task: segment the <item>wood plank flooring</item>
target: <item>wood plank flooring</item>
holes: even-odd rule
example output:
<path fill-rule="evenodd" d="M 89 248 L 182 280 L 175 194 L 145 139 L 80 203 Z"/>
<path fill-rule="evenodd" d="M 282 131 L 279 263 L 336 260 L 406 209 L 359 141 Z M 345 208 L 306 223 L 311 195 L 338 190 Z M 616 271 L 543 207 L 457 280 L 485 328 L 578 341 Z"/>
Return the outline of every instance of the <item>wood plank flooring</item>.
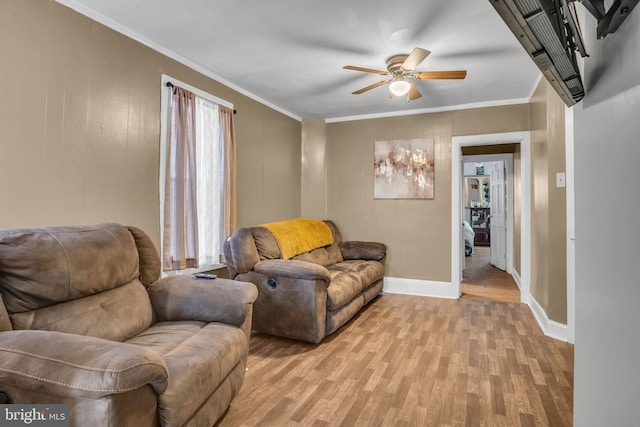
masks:
<path fill-rule="evenodd" d="M 474 256 L 465 257 L 465 267 L 461 287 L 463 299 L 476 299 L 497 301 L 517 303 L 521 301 L 520 290 L 511 275 L 495 267 L 490 264 L 490 247 L 480 247 L 476 246 L 474 249 Z"/>
<path fill-rule="evenodd" d="M 219 423 L 219 427 L 258 426 L 571 426 L 573 393 L 573 345 L 544 337 L 527 305 L 477 300 L 453 300 L 392 294 L 388 293 L 374 301 L 346 325 L 317 345 L 260 334 L 253 334 L 245 382 L 225 418 Z"/>

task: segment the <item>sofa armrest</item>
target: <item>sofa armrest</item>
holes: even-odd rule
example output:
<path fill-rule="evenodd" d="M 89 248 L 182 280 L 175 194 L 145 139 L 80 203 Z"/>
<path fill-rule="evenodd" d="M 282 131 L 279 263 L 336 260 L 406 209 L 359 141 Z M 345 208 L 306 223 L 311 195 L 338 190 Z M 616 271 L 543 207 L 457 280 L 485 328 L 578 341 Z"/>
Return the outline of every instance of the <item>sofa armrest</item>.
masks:
<path fill-rule="evenodd" d="M 376 242 L 348 241 L 346 242 L 342 242 L 339 246 L 345 260 L 366 260 L 383 261 L 386 256 L 386 245 Z"/>
<path fill-rule="evenodd" d="M 297 260 L 274 260 L 263 260 L 254 266 L 254 270 L 246 274 L 238 275 L 243 280 L 249 280 L 257 285 L 259 290 L 258 297 L 256 301 L 252 324 L 255 330 L 265 333 L 317 343 L 325 336 L 326 325 L 327 295 L 330 280 L 330 273 L 325 267 L 309 262 Z"/>
<path fill-rule="evenodd" d="M 222 279 L 209 280 L 196 278 L 190 275 L 164 277 L 154 283 L 148 290 L 152 305 L 159 320 L 168 321 L 195 320 L 205 322 L 218 322 L 238 326 L 242 326 L 257 296 L 257 288 L 251 283 Z"/>
<path fill-rule="evenodd" d="M 260 274 L 271 277 L 284 277 L 294 279 L 319 280 L 325 281 L 328 285 L 330 281 L 330 274 L 327 268 L 320 265 L 309 262 L 297 260 L 284 260 L 274 259 L 272 260 L 265 260 L 258 263 L 254 267 L 254 271 Z"/>
<path fill-rule="evenodd" d="M 167 387 L 168 369 L 160 355 L 140 346 L 81 335 L 37 330 L 20 330 L 0 333 L 0 387 L 11 395 L 11 389 L 29 390 L 56 395 L 83 398 L 100 398 L 107 395 L 119 394 L 140 388 L 148 384 L 160 395 Z"/>

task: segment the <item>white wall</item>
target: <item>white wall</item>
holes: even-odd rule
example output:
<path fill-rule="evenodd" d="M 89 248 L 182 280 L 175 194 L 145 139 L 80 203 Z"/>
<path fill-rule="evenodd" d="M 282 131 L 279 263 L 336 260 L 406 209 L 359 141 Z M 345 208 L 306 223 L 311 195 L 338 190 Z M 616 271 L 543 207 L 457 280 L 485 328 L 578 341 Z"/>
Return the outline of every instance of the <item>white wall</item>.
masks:
<path fill-rule="evenodd" d="M 586 98 L 574 107 L 575 139 L 576 281 L 575 377 L 574 398 L 574 425 L 582 427 L 619 426 L 638 426 L 638 405 L 640 393 L 640 194 L 638 190 L 640 147 L 640 7 L 636 7 L 617 32 L 597 41 L 595 23 L 591 16 L 582 24 L 589 56 L 585 61 Z"/>
<path fill-rule="evenodd" d="M 476 165 L 484 165 L 485 175 L 489 175 L 487 171 L 489 170 L 494 163 L 499 163 L 497 162 L 490 162 L 492 161 L 484 162 L 478 162 L 474 161 L 472 162 L 464 162 L 463 169 L 464 167 L 464 172 L 463 172 L 465 176 L 471 176 L 476 175 Z"/>

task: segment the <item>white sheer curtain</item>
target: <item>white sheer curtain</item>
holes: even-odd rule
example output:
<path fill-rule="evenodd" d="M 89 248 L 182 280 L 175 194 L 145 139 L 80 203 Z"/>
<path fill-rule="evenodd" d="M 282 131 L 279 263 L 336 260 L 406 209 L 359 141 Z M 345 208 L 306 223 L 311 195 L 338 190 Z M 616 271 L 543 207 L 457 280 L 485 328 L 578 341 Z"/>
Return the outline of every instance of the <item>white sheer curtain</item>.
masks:
<path fill-rule="evenodd" d="M 221 208 L 224 204 L 223 192 L 224 188 L 224 146 L 220 142 L 221 135 L 218 105 L 200 97 L 196 97 L 196 154 L 198 175 L 197 196 L 197 220 L 199 232 L 198 247 L 198 263 L 200 267 L 213 265 L 220 263 L 221 249 L 220 243 L 224 237 L 220 235 L 224 229 L 222 221 Z"/>

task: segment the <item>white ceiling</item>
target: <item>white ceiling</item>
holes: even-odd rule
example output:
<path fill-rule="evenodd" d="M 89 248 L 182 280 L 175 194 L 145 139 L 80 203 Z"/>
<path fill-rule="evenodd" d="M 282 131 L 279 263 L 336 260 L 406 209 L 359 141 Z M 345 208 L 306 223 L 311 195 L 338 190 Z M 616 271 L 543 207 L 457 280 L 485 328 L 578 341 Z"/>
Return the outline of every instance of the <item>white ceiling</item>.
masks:
<path fill-rule="evenodd" d="M 487 0 L 268 0 L 56 0 L 121 32 L 295 118 L 318 118 L 337 120 L 343 118 L 385 116 L 476 106 L 508 104 L 527 101 L 540 75 L 538 69 Z M 341 69 L 346 65 L 386 70 L 386 59 L 395 54 L 408 53 L 416 46 L 433 52 L 415 70 L 424 71 L 467 69 L 465 80 L 415 81 L 424 97 L 410 102 L 400 97 L 390 99 L 387 87 L 380 87 L 360 95 L 351 95 L 353 91 L 381 80 L 384 76 Z"/>

